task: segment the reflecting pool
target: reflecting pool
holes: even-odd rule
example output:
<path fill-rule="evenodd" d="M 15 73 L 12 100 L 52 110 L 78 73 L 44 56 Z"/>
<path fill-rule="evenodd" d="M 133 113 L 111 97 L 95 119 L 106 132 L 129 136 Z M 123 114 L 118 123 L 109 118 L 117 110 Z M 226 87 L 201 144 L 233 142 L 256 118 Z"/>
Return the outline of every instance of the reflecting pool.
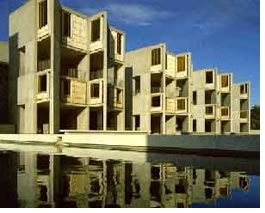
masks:
<path fill-rule="evenodd" d="M 53 151 L 48 151 L 44 149 L 26 151 L 12 148 L 0 150 L 0 166 L 1 170 L 0 183 L 0 207 L 120 207 L 169 207 L 174 208 L 197 207 L 260 207 L 260 199 L 259 159 L 221 158 L 191 155 L 150 153 L 94 149 L 69 149 L 67 153 L 57 153 Z"/>

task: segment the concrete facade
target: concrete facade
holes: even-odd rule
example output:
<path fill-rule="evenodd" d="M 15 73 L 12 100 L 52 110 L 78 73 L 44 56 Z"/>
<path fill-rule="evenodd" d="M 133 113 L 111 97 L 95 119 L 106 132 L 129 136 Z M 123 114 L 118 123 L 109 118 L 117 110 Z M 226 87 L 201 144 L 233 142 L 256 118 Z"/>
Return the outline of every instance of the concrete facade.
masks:
<path fill-rule="evenodd" d="M 11 122 L 17 125 L 17 133 L 58 133 L 60 129 L 99 130 L 124 130 L 125 113 L 124 106 L 124 68 L 125 34 L 119 30 L 109 26 L 107 12 L 101 12 L 91 16 L 87 16 L 60 5 L 59 0 L 29 0 L 10 15 L 9 31 L 10 41 L 10 87 L 9 94 L 10 98 L 9 105 Z"/>
<path fill-rule="evenodd" d="M 130 51 L 126 53 L 126 80 L 127 84 L 126 93 L 126 116 L 126 124 L 127 129 L 139 131 L 146 131 L 152 134 L 183 134 L 187 133 L 202 134 L 202 133 L 213 134 L 249 133 L 250 127 L 250 109 L 249 104 L 250 100 L 250 87 L 249 83 L 233 84 L 233 73 L 218 72 L 217 68 L 212 68 L 193 71 L 191 53 L 174 54 L 167 51 L 165 43 L 162 43 L 157 45 L 145 47 L 140 49 Z"/>
<path fill-rule="evenodd" d="M 223 134 L 228 133 L 241 133 L 248 134 L 250 131 L 250 89 L 249 91 L 250 86 L 249 82 L 236 84 L 233 83 L 233 74 L 231 73 L 218 72 L 216 68 L 209 68 L 211 69 L 206 69 L 194 71 L 192 75 L 192 88 L 193 92 L 192 113 L 193 133 Z"/>
<path fill-rule="evenodd" d="M 191 76 L 192 70 L 191 53 L 184 53 L 177 55 L 168 51 L 165 44 L 163 43 L 156 45 L 147 47 L 131 51 L 126 53 L 126 77 L 127 75 L 126 81 L 132 82 L 126 94 L 126 98 L 133 100 L 131 109 L 126 108 L 127 112 L 126 122 L 133 130 L 140 131 L 146 131 L 154 134 L 175 134 L 178 132 L 191 132 L 191 125 L 190 121 L 191 111 L 190 101 L 191 97 Z M 128 116 L 129 113 L 133 116 Z"/>

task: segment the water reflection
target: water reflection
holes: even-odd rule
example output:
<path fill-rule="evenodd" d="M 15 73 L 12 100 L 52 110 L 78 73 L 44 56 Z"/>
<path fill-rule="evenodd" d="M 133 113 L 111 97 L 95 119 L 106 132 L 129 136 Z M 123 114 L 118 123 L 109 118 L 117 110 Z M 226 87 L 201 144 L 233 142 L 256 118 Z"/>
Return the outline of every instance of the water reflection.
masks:
<path fill-rule="evenodd" d="M 0 190 L 0 206 L 5 207 L 103 207 L 190 207 L 195 203 L 202 203 L 211 204 L 215 203 L 217 199 L 222 198 L 232 199 L 232 190 L 237 189 L 244 193 L 248 193 L 251 186 L 250 178 L 245 172 L 231 171 L 208 170 L 203 168 L 194 168 L 186 166 L 180 166 L 173 162 L 154 162 L 136 163 L 131 161 L 117 160 L 104 160 L 88 157 L 79 158 L 61 155 L 52 155 L 24 152 L 17 153 L 9 151 L 4 152 L 0 152 L 1 170 L 5 172 L 5 176 L 1 175 L 0 187 L 5 190 Z"/>

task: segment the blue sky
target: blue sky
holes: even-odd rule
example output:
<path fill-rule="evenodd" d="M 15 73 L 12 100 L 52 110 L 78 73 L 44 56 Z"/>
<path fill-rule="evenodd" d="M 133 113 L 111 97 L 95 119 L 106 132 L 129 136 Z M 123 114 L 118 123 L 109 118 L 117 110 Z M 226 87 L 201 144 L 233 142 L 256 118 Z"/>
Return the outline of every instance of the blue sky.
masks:
<path fill-rule="evenodd" d="M 260 9 L 259 0 L 187 0 L 183 1 L 177 0 L 110 0 L 61 0 L 61 3 L 89 15 L 101 10 L 108 10 L 110 23 L 126 32 L 127 36 L 127 50 L 133 49 L 161 42 L 165 42 L 169 50 L 175 52 L 192 51 L 194 70 L 209 67 L 217 67 L 219 71 L 230 72 L 234 72 L 234 82 L 238 82 L 250 80 L 252 85 L 251 104 L 260 103 Z M 5 40 L 8 38 L 7 31 L 7 17 L 8 9 L 13 10 L 26 0 L 0 0 L 0 40 Z"/>

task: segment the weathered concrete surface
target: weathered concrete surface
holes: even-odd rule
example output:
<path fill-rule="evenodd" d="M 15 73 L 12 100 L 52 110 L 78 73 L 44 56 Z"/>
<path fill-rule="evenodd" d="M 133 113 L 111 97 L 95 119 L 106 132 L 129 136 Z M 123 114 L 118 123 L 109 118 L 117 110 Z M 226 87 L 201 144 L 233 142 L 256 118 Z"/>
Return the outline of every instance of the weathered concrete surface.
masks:
<path fill-rule="evenodd" d="M 178 151 L 183 153 L 209 155 L 228 156 L 226 155 L 253 156 L 253 152 L 258 158 L 260 149 L 260 140 L 259 135 L 227 135 L 222 136 L 208 135 L 199 136 L 201 135 L 148 135 L 143 132 L 138 133 L 134 132 L 90 132 L 92 133 L 87 133 L 52 135 L 47 135 L 25 134 L 21 135 L 17 134 L 10 134 L 0 135 L 0 141 L 6 141 L 18 143 L 27 143 L 31 142 L 33 144 L 48 144 L 55 145 L 59 141 L 64 148 L 64 146 L 83 147 L 90 147 L 104 149 L 131 150 L 134 151 L 162 151 L 171 152 Z"/>

